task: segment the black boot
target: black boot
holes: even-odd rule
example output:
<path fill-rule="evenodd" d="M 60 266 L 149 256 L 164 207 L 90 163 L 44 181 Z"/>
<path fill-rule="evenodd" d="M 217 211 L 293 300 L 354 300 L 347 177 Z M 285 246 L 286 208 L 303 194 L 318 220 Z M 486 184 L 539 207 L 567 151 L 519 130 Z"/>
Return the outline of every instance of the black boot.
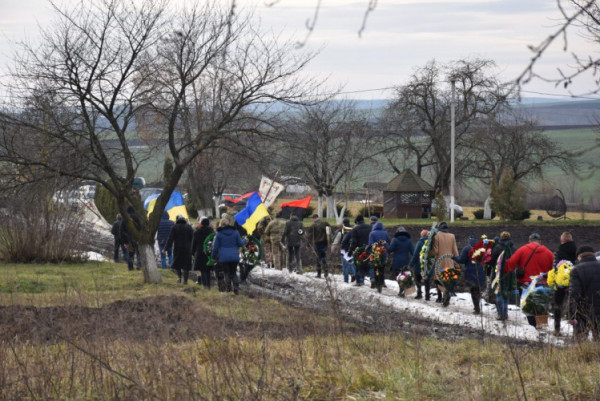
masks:
<path fill-rule="evenodd" d="M 443 300 L 442 304 L 445 308 L 446 307 L 448 306 L 450 301 L 451 295 L 450 291 L 445 291 L 443 295 Z"/>
<path fill-rule="evenodd" d="M 479 288 L 480 287 L 472 287 L 470 293 L 471 291 L 471 296 L 474 307 L 474 314 L 478 315 L 479 314 L 481 313 L 480 305 L 481 301 L 481 292 Z"/>
<path fill-rule="evenodd" d="M 316 278 L 321 278 L 321 271 L 319 268 L 317 271 L 317 274 Z"/>

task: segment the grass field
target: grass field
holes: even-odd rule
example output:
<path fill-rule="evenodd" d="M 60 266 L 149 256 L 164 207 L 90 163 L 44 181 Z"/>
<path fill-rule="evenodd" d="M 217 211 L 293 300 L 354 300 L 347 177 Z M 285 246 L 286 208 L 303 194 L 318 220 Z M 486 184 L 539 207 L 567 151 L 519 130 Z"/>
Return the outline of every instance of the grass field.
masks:
<path fill-rule="evenodd" d="M 37 265 L 0 265 L 0 399 L 61 400 L 114 400 L 363 400 L 392 399 L 437 400 L 494 400 L 517 399 L 544 400 L 590 400 L 600 398 L 600 346 L 589 343 L 562 348 L 533 344 L 526 346 L 507 340 L 461 340 L 424 337 L 417 334 L 407 336 L 388 331 L 370 332 L 335 314 L 335 305 L 321 314 L 314 314 L 244 292 L 238 296 L 203 290 L 185 290 L 174 284 L 174 273 L 165 272 L 164 284 L 143 286 L 141 272 L 127 272 L 125 266 L 107 262 L 65 266 Z"/>

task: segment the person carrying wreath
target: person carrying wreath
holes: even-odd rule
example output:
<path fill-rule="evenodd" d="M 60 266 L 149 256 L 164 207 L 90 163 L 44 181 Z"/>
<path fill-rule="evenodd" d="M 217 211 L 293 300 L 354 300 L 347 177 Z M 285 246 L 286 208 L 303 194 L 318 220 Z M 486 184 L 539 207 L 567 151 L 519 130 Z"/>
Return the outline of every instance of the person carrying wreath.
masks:
<path fill-rule="evenodd" d="M 360 247 L 367 246 L 369 242 L 369 238 L 371 230 L 371 226 L 365 223 L 364 218 L 360 213 L 354 220 L 355 225 L 351 232 L 349 249 L 348 254 L 353 255 L 356 249 Z M 358 268 L 358 261 L 354 260 L 355 265 L 357 266 L 356 273 L 356 282 L 355 286 L 360 286 L 364 285 L 365 272 Z"/>
<path fill-rule="evenodd" d="M 481 312 L 481 292 L 484 287 L 485 289 L 486 279 L 485 269 L 482 264 L 478 263 L 470 258 L 469 254 L 472 248 L 478 243 L 478 239 L 474 236 L 469 236 L 469 244 L 463 248 L 459 257 L 454 257 L 455 261 L 465 266 L 465 281 L 470 292 L 474 308 L 474 314 L 479 315 Z"/>
<path fill-rule="evenodd" d="M 556 276 L 564 276 L 569 274 L 565 272 L 569 265 L 564 263 L 560 267 L 558 263 L 565 261 L 571 262 L 572 265 L 577 261 L 576 251 L 577 249 L 571 233 L 566 231 L 561 234 L 560 241 L 561 243 L 554 255 L 554 267 L 549 271 L 548 282 L 548 286 L 554 286 L 553 301 L 554 331 L 554 335 L 560 335 L 560 328 L 564 302 L 568 291 L 568 286 L 561 285 L 558 281 Z"/>
<path fill-rule="evenodd" d="M 211 285 L 211 266 L 208 266 L 209 259 L 204 250 L 204 244 L 208 236 L 215 231 L 213 229 L 210 225 L 210 222 L 208 218 L 204 217 L 196 227 L 193 237 L 191 253 L 194 257 L 194 270 L 199 273 L 197 284 L 202 284 L 205 289 L 210 289 Z"/>
<path fill-rule="evenodd" d="M 388 253 L 393 253 L 393 257 L 390 272 L 392 280 L 396 280 L 397 276 L 408 266 L 412 256 L 414 257 L 415 249 L 412 243 L 410 234 L 404 227 L 399 226 L 396 231 L 392 240 L 387 249 Z M 401 287 L 398 295 L 403 295 L 403 290 Z"/>
<path fill-rule="evenodd" d="M 436 267 L 439 263 L 440 270 L 446 268 L 454 266 L 455 261 L 451 258 L 446 258 L 440 262 L 440 260 L 444 255 L 458 256 L 458 252 L 455 235 L 448 232 L 448 226 L 446 222 L 441 222 L 438 227 L 438 231 L 434 238 L 432 249 L 430 255 L 435 256 L 436 262 Z M 444 307 L 448 306 L 451 295 L 449 291 L 444 291 L 443 298 L 440 290 L 438 288 L 438 295 L 436 301 L 438 303 L 442 303 Z"/>
<path fill-rule="evenodd" d="M 415 282 L 417 289 L 417 294 L 415 299 L 422 299 L 422 288 L 421 286 L 423 282 L 420 259 L 420 254 L 423 246 L 428 237 L 429 233 L 428 229 L 423 229 L 420 233 L 420 238 L 418 240 L 411 258 L 409 264 L 412 268 L 415 276 Z M 430 296 L 429 291 L 430 285 L 433 275 L 433 269 L 430 273 L 429 277 L 425 278 L 425 285 L 426 289 L 425 300 L 430 301 Z"/>
<path fill-rule="evenodd" d="M 541 244 L 541 236 L 537 233 L 532 233 L 529 237 L 529 243 L 521 247 L 506 261 L 505 270 L 507 274 L 515 271 L 518 282 L 520 286 L 519 292 L 522 293 L 523 289 L 527 288 L 531 282 L 531 277 L 546 273 L 553 267 L 554 254 L 547 248 Z M 527 316 L 529 324 L 536 327 L 535 316 Z"/>

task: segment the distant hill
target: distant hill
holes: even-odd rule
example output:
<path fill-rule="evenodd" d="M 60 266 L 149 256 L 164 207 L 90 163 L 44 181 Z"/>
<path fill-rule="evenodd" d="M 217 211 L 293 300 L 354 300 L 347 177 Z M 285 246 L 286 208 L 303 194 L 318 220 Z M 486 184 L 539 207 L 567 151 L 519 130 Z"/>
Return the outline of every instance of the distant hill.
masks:
<path fill-rule="evenodd" d="M 522 108 L 538 121 L 539 126 L 551 129 L 563 129 L 579 127 L 588 127 L 600 125 L 600 100 L 571 100 L 557 101 L 556 99 L 540 98 L 522 98 L 520 102 L 516 106 Z M 353 102 L 359 110 L 371 110 L 376 117 L 385 107 L 390 100 L 386 99 L 360 100 L 353 100 Z"/>
<path fill-rule="evenodd" d="M 556 126 L 571 126 L 569 127 L 598 125 L 600 122 L 600 100 L 586 100 L 584 101 L 568 101 L 545 103 L 532 103 L 534 104 L 521 103 L 521 107 L 529 113 L 538 121 L 538 125 L 543 127 Z"/>

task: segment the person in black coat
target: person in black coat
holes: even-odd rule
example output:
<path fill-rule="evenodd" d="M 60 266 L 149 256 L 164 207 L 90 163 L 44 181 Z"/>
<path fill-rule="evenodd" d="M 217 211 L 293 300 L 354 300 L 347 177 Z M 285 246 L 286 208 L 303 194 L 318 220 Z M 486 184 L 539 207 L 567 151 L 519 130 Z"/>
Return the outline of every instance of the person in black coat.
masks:
<path fill-rule="evenodd" d="M 465 266 L 465 282 L 470 292 L 474 308 L 474 314 L 479 315 L 481 312 L 481 290 L 485 287 L 486 281 L 486 277 L 484 267 L 478 263 L 472 261 L 469 256 L 471 249 L 477 244 L 478 240 L 475 236 L 470 236 L 468 245 L 464 247 L 459 257 L 455 257 L 452 259 Z"/>
<path fill-rule="evenodd" d="M 171 229 L 165 248 L 162 252 L 165 253 L 168 248 L 173 246 L 173 250 L 174 258 L 172 267 L 176 272 L 178 276 L 178 283 L 181 283 L 182 276 L 183 274 L 183 284 L 186 285 L 188 280 L 190 270 L 192 265 L 191 256 L 191 249 L 194 232 L 192 228 L 187 222 L 186 218 L 179 214 L 176 219 L 176 223 Z"/>
<path fill-rule="evenodd" d="M 363 246 L 367 246 L 369 242 L 369 237 L 372 229 L 371 225 L 365 223 L 363 215 L 358 215 L 355 219 L 355 226 L 352 230 L 350 240 L 349 253 L 351 256 L 357 247 Z M 364 285 L 364 280 L 366 273 L 365 271 L 358 271 L 361 269 L 357 269 L 356 274 L 356 286 L 360 286 Z M 356 266 L 356 261 L 354 261 Z"/>
<path fill-rule="evenodd" d="M 566 231 L 561 234 L 560 241 L 561 243 L 558 248 L 554 255 L 554 265 L 556 266 L 557 263 L 562 260 L 567 260 L 573 263 L 575 263 L 577 259 L 576 253 L 577 249 L 571 233 Z"/>
<path fill-rule="evenodd" d="M 128 252 L 127 262 L 128 264 L 128 270 L 133 270 L 134 257 L 137 257 L 137 269 L 141 269 L 141 262 L 138 244 L 131 230 L 128 225 L 131 224 L 137 230 L 141 229 L 141 224 L 133 206 L 127 206 L 127 213 L 130 219 L 122 221 L 119 227 L 119 237 L 121 242 Z"/>
<path fill-rule="evenodd" d="M 590 330 L 592 331 L 594 341 L 600 341 L 600 262 L 597 261 L 593 248 L 589 246 L 581 246 L 577 251 L 578 263 L 570 273 L 569 290 L 569 297 L 570 301 L 569 308 L 569 323 L 574 325 L 575 338 L 580 341 L 585 340 Z"/>
<path fill-rule="evenodd" d="M 208 218 L 201 219 L 199 227 L 194 232 L 191 252 L 194 257 L 194 270 L 199 272 L 200 276 L 197 283 L 203 285 L 205 289 L 210 289 L 211 285 L 211 266 L 207 266 L 208 258 L 204 251 L 204 244 L 207 237 L 214 232 L 211 226 Z"/>
<path fill-rule="evenodd" d="M 304 232 L 305 230 L 301 220 L 297 216 L 292 214 L 289 221 L 286 222 L 284 232 L 281 239 L 281 243 L 283 243 L 288 250 L 287 268 L 290 273 L 292 272 L 292 261 L 295 260 L 296 274 L 302 274 L 302 265 L 300 248 L 304 239 Z"/>
<path fill-rule="evenodd" d="M 121 242 L 120 235 L 120 228 L 122 221 L 122 217 L 120 213 L 116 215 L 117 220 L 112 225 L 111 233 L 114 238 L 114 253 L 113 258 L 115 263 L 119 263 L 119 251 L 120 249 L 124 259 L 127 261 L 127 251 L 124 246 L 125 245 Z"/>
<path fill-rule="evenodd" d="M 559 262 L 565 260 L 575 263 L 577 259 L 576 253 L 577 249 L 571 233 L 566 231 L 561 234 L 560 241 L 561 243 L 554 255 L 554 268 L 556 268 Z M 562 287 L 558 287 L 554 290 L 552 305 L 553 303 L 554 323 L 554 330 L 555 335 L 559 335 L 564 303 L 567 294 L 568 288 Z"/>

